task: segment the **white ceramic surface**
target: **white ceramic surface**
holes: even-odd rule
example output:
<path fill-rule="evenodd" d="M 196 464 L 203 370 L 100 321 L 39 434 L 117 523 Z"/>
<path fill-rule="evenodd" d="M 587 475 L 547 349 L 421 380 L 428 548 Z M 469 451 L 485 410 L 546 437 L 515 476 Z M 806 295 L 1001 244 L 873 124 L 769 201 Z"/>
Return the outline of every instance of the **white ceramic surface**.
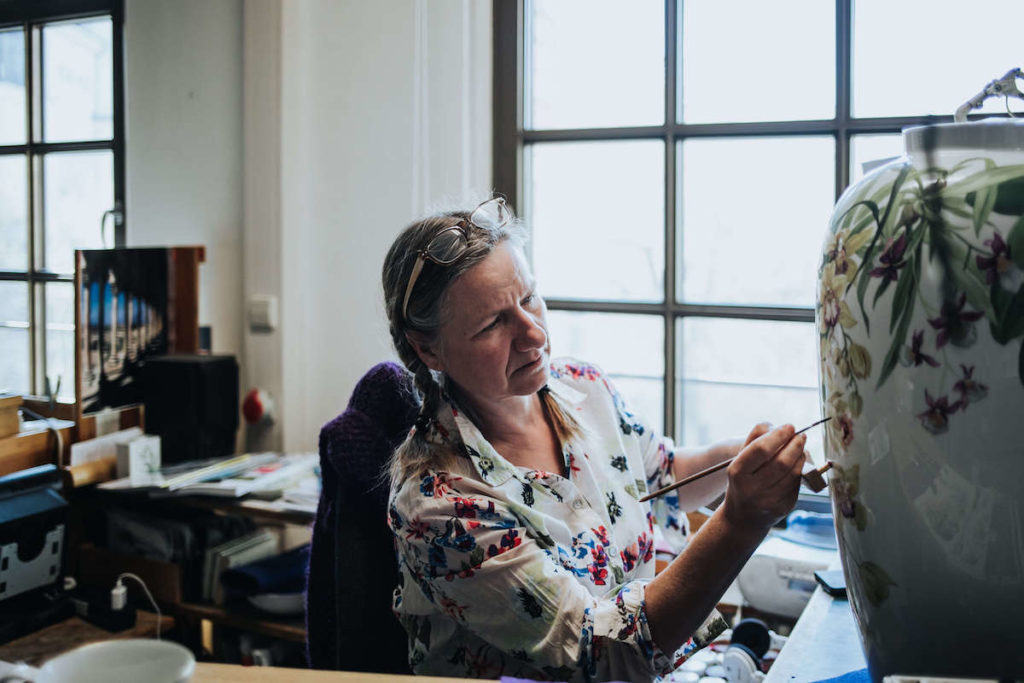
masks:
<path fill-rule="evenodd" d="M 837 203 L 820 264 L 817 313 L 822 411 L 833 419 L 827 424 L 826 456 L 837 464 L 828 475 L 844 571 L 872 677 L 894 674 L 978 678 L 1017 678 L 1024 670 L 1020 613 L 1024 605 L 1024 320 L 1024 122 L 1002 121 L 967 130 L 938 126 L 906 132 L 911 156 L 884 165 L 848 189 Z"/>
<path fill-rule="evenodd" d="M 191 652 L 183 646 L 172 642 L 147 639 L 113 640 L 86 645 L 59 656 L 47 662 L 40 670 L 34 683 L 185 683 L 190 680 L 195 668 L 195 659 Z"/>

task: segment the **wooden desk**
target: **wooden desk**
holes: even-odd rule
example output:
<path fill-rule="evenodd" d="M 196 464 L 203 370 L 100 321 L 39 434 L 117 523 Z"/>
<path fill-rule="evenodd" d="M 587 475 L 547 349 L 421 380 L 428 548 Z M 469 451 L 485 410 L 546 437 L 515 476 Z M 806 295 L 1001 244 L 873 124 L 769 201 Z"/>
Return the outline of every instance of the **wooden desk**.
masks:
<path fill-rule="evenodd" d="M 800 617 L 787 642 L 769 671 L 764 683 L 806 683 L 836 677 L 865 668 L 867 664 L 862 650 L 857 626 L 849 602 L 845 599 L 833 599 L 818 586 Z"/>
<path fill-rule="evenodd" d="M 479 679 L 475 679 L 410 676 L 391 674 L 377 674 L 350 672 L 337 672 L 271 667 L 244 667 L 236 665 L 205 663 L 198 663 L 191 683 L 362 683 L 414 683 L 479 683 Z"/>
<path fill-rule="evenodd" d="M 0 647 L 0 661 L 15 662 L 24 662 L 37 668 L 53 657 L 85 644 L 109 640 L 153 637 L 156 633 L 157 618 L 155 614 L 139 610 L 135 626 L 120 632 L 113 633 L 92 624 L 76 616 L 9 642 Z M 161 616 L 161 634 L 167 633 L 174 625 L 174 618 L 167 616 Z"/>

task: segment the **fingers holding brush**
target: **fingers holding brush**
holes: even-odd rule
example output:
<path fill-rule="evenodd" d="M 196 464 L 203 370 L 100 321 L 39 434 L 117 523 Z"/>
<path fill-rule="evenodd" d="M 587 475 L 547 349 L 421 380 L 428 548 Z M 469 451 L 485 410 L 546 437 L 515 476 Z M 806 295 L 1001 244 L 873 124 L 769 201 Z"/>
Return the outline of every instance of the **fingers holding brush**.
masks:
<path fill-rule="evenodd" d="M 749 445 L 755 440 L 772 430 L 772 425 L 767 422 L 763 422 L 756 425 L 755 426 L 748 435 L 743 445 L 744 448 Z"/>
<path fill-rule="evenodd" d="M 725 499 L 726 515 L 738 524 L 750 528 L 766 529 L 791 510 L 801 481 L 800 474 L 805 462 L 804 448 L 807 438 L 802 434 L 797 435 L 792 425 L 785 425 L 757 437 L 746 446 L 729 468 L 729 482 Z"/>

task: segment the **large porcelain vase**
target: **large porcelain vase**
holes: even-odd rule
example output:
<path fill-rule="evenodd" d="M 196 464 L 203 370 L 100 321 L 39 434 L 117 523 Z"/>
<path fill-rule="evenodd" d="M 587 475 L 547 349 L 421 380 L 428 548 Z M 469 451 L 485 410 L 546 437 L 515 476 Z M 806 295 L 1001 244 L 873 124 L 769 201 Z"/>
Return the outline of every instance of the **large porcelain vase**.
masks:
<path fill-rule="evenodd" d="M 848 189 L 837 203 L 820 263 L 817 329 L 820 339 L 820 386 L 823 414 L 832 418 L 826 425 L 826 455 L 836 464 L 828 476 L 844 572 L 871 675 L 876 681 L 889 674 L 1006 678 L 1024 676 L 1024 245 L 1024 123 L 1003 121 L 931 126 L 904 131 L 905 157 L 879 168 Z"/>

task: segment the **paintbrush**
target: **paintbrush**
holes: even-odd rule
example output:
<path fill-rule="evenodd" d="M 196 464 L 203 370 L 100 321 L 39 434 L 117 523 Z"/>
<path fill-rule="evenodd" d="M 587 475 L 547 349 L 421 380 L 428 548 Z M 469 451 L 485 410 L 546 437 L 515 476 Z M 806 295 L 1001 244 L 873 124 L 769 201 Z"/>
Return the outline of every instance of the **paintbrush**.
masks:
<path fill-rule="evenodd" d="M 679 488 L 685 485 L 725 468 L 735 460 L 735 456 L 687 477 L 673 484 L 648 494 L 640 498 L 638 502 L 644 502 Z M 822 474 L 832 466 L 830 462 L 818 470 L 812 470 L 802 476 L 810 489 L 816 492 L 824 488 L 824 481 Z M 832 418 L 826 417 L 811 424 L 797 431 L 779 450 L 787 444 L 798 435 Z M 811 481 L 815 474 L 817 479 Z"/>

